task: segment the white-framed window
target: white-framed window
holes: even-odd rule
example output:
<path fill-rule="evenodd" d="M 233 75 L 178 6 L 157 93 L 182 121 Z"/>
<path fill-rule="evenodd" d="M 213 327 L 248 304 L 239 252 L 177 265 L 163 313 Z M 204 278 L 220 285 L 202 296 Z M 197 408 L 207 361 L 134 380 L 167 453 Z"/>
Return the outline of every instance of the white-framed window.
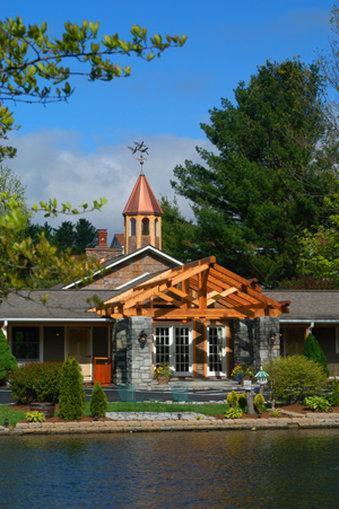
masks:
<path fill-rule="evenodd" d="M 155 360 L 156 364 L 164 363 L 168 363 L 174 371 L 177 376 L 190 376 L 193 371 L 193 363 L 192 327 L 184 324 L 160 324 L 155 326 L 154 331 Z"/>
<path fill-rule="evenodd" d="M 209 376 L 226 376 L 226 330 L 225 326 L 218 326 L 214 325 L 207 327 L 207 332 L 208 350 L 207 355 L 208 369 L 207 371 Z"/>

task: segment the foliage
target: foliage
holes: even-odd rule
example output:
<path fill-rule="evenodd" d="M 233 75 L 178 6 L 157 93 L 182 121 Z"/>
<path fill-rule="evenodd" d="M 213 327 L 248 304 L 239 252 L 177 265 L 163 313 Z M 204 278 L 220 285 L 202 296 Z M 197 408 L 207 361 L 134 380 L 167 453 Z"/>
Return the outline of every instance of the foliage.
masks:
<path fill-rule="evenodd" d="M 256 410 L 259 415 L 263 413 L 266 409 L 266 402 L 264 396 L 261 394 L 259 393 L 254 396 L 253 403 Z"/>
<path fill-rule="evenodd" d="M 245 393 L 237 393 L 237 396 L 238 404 L 242 411 L 245 412 L 247 408 L 247 394 Z"/>
<path fill-rule="evenodd" d="M 21 182 L 19 178 L 12 170 L 0 163 L 0 193 L 6 193 L 10 196 L 15 196 L 20 202 L 24 203 L 25 189 Z M 6 211 L 4 204 L 0 202 L 0 215 L 4 214 Z"/>
<path fill-rule="evenodd" d="M 322 367 L 316 363 L 302 355 L 293 355 L 291 356 L 283 357 L 273 360 L 265 369 L 270 375 L 269 381 L 271 385 L 273 398 L 287 402 L 302 402 L 304 398 L 310 395 L 320 394 L 325 389 L 327 382 L 327 378 Z"/>
<path fill-rule="evenodd" d="M 17 363 L 16 359 L 12 354 L 6 337 L 2 329 L 0 329 L 0 385 L 5 382 L 6 382 L 10 374 L 14 372 L 17 368 Z"/>
<path fill-rule="evenodd" d="M 237 419 L 243 416 L 243 412 L 239 406 L 235 406 L 237 407 L 229 407 L 226 411 L 224 415 L 226 419 Z"/>
<path fill-rule="evenodd" d="M 239 364 L 235 365 L 231 373 L 231 377 L 234 378 L 241 376 L 244 376 L 245 372 L 244 368 Z"/>
<path fill-rule="evenodd" d="M 58 401 L 61 373 L 62 364 L 55 362 L 46 362 L 42 363 L 31 363 L 20 367 L 10 375 L 10 384 L 14 400 L 22 404 L 28 404 L 34 401 L 55 403 Z"/>
<path fill-rule="evenodd" d="M 325 354 L 322 349 L 318 341 L 314 335 L 311 332 L 307 337 L 304 344 L 304 354 L 308 359 L 312 360 L 321 366 L 324 370 L 328 376 L 327 360 Z"/>
<path fill-rule="evenodd" d="M 154 369 L 154 378 L 158 380 L 160 378 L 167 378 L 169 379 L 173 377 L 173 370 L 168 363 L 163 363 L 161 364 L 157 364 Z"/>
<path fill-rule="evenodd" d="M 280 63 L 268 62 L 259 68 L 257 74 L 252 76 L 248 84 L 240 82 L 235 91 L 235 103 L 223 98 L 221 109 L 215 108 L 210 111 L 210 123 L 201 126 L 214 148 L 213 152 L 203 148 L 197 150 L 202 162 L 195 163 L 188 161 L 175 168 L 173 186 L 175 191 L 191 202 L 197 228 L 194 251 L 198 250 L 201 255 L 215 254 L 219 262 L 246 276 L 255 277 L 271 286 L 296 275 L 299 250 L 297 240 L 306 229 L 315 228 L 325 224 L 331 212 L 325 202 L 325 198 L 333 194 L 338 187 L 335 164 L 337 157 L 336 134 L 326 115 L 324 99 L 324 82 L 316 65 L 307 65 L 296 59 Z"/>
<path fill-rule="evenodd" d="M 304 402 L 305 406 L 313 411 L 318 412 L 326 412 L 330 409 L 331 405 L 327 399 L 323 397 L 319 396 L 308 396 L 310 397 L 306 397 Z"/>
<path fill-rule="evenodd" d="M 269 412 L 270 417 L 280 417 L 281 415 L 281 411 L 279 409 L 275 408 L 276 409 L 271 409 Z"/>
<path fill-rule="evenodd" d="M 63 364 L 62 368 L 60 384 L 59 405 L 59 413 L 60 417 L 66 420 L 76 420 L 80 419 L 84 412 L 85 395 L 83 387 L 83 378 L 80 367 L 75 358 L 71 357 L 68 357 Z"/>
<path fill-rule="evenodd" d="M 90 415 L 94 418 L 106 417 L 105 416 L 107 410 L 108 404 L 107 396 L 98 382 L 97 381 L 94 385 L 90 403 Z"/>
<path fill-rule="evenodd" d="M 3 103 L 4 101 L 25 102 L 31 103 L 40 102 L 44 104 L 69 99 L 74 90 L 70 80 L 74 77 L 83 77 L 91 81 L 110 81 L 119 77 L 127 77 L 132 73 L 129 65 L 121 66 L 115 60 L 121 60 L 122 55 L 127 58 L 133 55 L 147 61 L 152 60 L 170 47 L 180 47 L 186 42 L 186 36 L 170 35 L 163 36 L 159 34 L 149 36 L 146 28 L 135 25 L 131 27 L 129 40 L 123 40 L 117 33 L 99 38 L 99 23 L 85 20 L 80 24 L 65 21 L 64 32 L 58 37 L 54 38 L 49 35 L 47 23 L 25 25 L 20 16 L 0 21 L 0 99 L 2 103 L 0 107 L 0 137 L 5 137 L 7 131 L 13 128 L 14 122 L 11 112 Z M 14 156 L 16 151 L 11 147 L 2 147 L 0 156 Z"/>
<path fill-rule="evenodd" d="M 298 264 L 298 269 L 301 275 L 308 277 L 312 277 L 321 282 L 326 286 L 330 288 L 337 288 L 339 284 L 339 216 L 338 212 L 339 208 L 339 193 L 336 196 L 326 200 L 327 205 L 335 212 L 329 217 L 329 224 L 320 226 L 314 230 L 305 230 L 302 237 L 299 239 L 300 251 L 300 256 Z"/>
<path fill-rule="evenodd" d="M 163 197 L 160 203 L 163 211 L 162 222 L 162 228 L 163 250 L 175 258 L 185 262 L 195 259 L 200 258 L 200 253 L 197 247 L 196 236 L 196 226 L 190 221 L 186 220 L 179 210 L 176 198 L 172 203 L 167 198 Z"/>
<path fill-rule="evenodd" d="M 57 247 L 52 245 L 42 232 L 38 237 L 38 241 L 34 241 L 27 233 L 29 222 L 29 215 L 21 202 L 14 196 L 10 197 L 6 192 L 0 196 L 0 201 L 7 209 L 6 213 L 0 216 L 0 262 L 1 266 L 0 279 L 0 301 L 13 289 L 19 290 L 25 288 L 31 289 L 44 288 L 60 283 L 65 283 L 86 277 L 90 278 L 93 273 L 97 268 L 98 264 L 92 260 L 76 260 L 67 252 L 59 253 Z"/>
<path fill-rule="evenodd" d="M 30 411 L 25 413 L 25 420 L 30 423 L 40 423 L 45 422 L 45 416 L 43 412 L 37 411 Z"/>
<path fill-rule="evenodd" d="M 226 401 L 229 407 L 230 407 L 234 408 L 238 406 L 238 396 L 236 391 L 232 391 L 227 394 L 227 396 Z"/>
<path fill-rule="evenodd" d="M 330 392 L 327 397 L 332 406 L 339 406 L 339 381 L 336 379 L 334 379 L 331 383 L 331 388 Z"/>
<path fill-rule="evenodd" d="M 55 229 L 52 243 L 59 248 L 59 251 L 64 251 L 67 249 L 72 250 L 74 246 L 74 224 L 70 221 L 63 221 L 57 229 Z"/>
<path fill-rule="evenodd" d="M 85 252 L 86 248 L 94 247 L 97 245 L 98 239 L 97 229 L 85 218 L 80 218 L 77 222 L 75 226 L 74 251 L 75 253 L 80 254 Z"/>
<path fill-rule="evenodd" d="M 10 426 L 15 426 L 17 422 L 24 420 L 25 416 L 24 412 L 15 408 L 14 409 L 12 405 L 0 405 L 0 426 L 2 426 L 5 422 L 9 423 Z"/>

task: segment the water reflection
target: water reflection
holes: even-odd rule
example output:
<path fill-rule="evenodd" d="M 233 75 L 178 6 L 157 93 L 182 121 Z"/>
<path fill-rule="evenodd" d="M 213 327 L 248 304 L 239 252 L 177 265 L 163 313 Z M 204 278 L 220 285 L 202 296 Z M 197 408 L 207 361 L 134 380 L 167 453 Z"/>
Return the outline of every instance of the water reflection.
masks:
<path fill-rule="evenodd" d="M 0 509 L 35 507 L 39 508 L 186 508 L 289 508 L 335 508 L 339 506 L 339 432 L 331 430 L 311 431 L 165 433 L 100 435 L 85 436 L 1 438 L 0 443 Z"/>

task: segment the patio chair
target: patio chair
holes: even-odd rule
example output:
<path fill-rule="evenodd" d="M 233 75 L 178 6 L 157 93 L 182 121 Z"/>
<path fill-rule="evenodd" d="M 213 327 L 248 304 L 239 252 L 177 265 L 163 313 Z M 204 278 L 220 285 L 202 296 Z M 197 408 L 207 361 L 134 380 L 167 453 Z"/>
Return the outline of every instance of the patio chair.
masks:
<path fill-rule="evenodd" d="M 123 402 L 136 402 L 136 393 L 134 385 L 130 384 L 121 384 L 117 386 L 119 400 Z"/>
<path fill-rule="evenodd" d="M 171 384 L 171 392 L 172 400 L 176 402 L 188 402 L 189 400 L 189 390 L 187 384 Z"/>

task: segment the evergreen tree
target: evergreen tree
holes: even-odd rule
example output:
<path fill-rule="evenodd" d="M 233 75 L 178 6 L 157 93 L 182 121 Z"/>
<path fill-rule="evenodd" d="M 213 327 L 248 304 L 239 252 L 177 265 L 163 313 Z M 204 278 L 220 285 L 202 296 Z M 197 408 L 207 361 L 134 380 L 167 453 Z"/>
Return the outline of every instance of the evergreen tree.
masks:
<path fill-rule="evenodd" d="M 79 364 L 73 357 L 68 357 L 65 361 L 63 365 L 61 376 L 59 398 L 59 416 L 66 420 L 76 420 L 81 418 L 84 412 L 85 396 L 83 385 L 83 378 Z"/>
<path fill-rule="evenodd" d="M 8 379 L 8 375 L 12 372 L 16 370 L 17 366 L 17 362 L 15 357 L 11 354 L 9 346 L 6 338 L 2 330 L 0 328 L 0 385 L 4 383 Z"/>
<path fill-rule="evenodd" d="M 223 98 L 221 109 L 214 108 L 210 113 L 210 124 L 202 124 L 202 129 L 216 149 L 212 151 L 201 148 L 197 150 L 203 162 L 199 163 L 188 161 L 174 169 L 175 180 L 172 184 L 177 192 L 191 201 L 197 224 L 196 242 L 203 255 L 215 254 L 221 263 L 246 276 L 255 276 L 269 285 L 274 285 L 282 279 L 293 277 L 296 273 L 298 253 L 297 239 L 305 229 L 316 227 L 327 220 L 327 209 L 323 206 L 325 197 L 333 193 L 337 187 L 335 165 L 337 155 L 335 135 L 325 113 L 324 96 L 324 83 L 317 66 L 305 64 L 297 60 L 288 60 L 281 63 L 268 62 L 259 68 L 257 74 L 252 76 L 248 84 L 241 81 L 235 90 L 235 103 Z"/>
<path fill-rule="evenodd" d="M 59 227 L 55 230 L 53 242 L 58 248 L 61 252 L 67 249 L 72 250 L 74 246 L 75 242 L 75 237 L 74 224 L 70 221 L 63 221 Z"/>
<path fill-rule="evenodd" d="M 81 254 L 85 252 L 86 248 L 91 247 L 96 247 L 98 239 L 97 230 L 88 220 L 84 218 L 80 218 L 77 222 L 75 226 L 74 245 L 74 253 Z"/>
<path fill-rule="evenodd" d="M 94 418 L 106 417 L 105 416 L 107 410 L 108 404 L 107 397 L 102 388 L 100 384 L 97 381 L 94 385 L 90 403 L 90 415 Z"/>
<path fill-rule="evenodd" d="M 181 261 L 186 262 L 200 257 L 200 253 L 197 247 L 195 236 L 196 236 L 196 226 L 190 221 L 186 220 L 179 210 L 176 200 L 171 203 L 165 196 L 161 200 L 161 206 L 163 211 L 162 224 L 162 228 L 163 250 L 175 258 Z"/>
<path fill-rule="evenodd" d="M 328 374 L 327 359 L 318 341 L 314 335 L 311 332 L 307 337 L 304 344 L 304 356 L 322 366 L 325 372 Z"/>

